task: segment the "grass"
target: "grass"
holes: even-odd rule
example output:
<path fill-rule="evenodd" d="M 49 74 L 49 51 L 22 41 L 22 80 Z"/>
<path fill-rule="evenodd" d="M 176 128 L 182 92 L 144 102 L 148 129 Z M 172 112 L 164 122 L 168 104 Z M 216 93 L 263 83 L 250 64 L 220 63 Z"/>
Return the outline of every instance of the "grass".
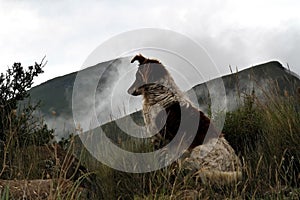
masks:
<path fill-rule="evenodd" d="M 223 131 L 227 139 L 241 159 L 243 163 L 243 180 L 231 185 L 218 185 L 207 183 L 205 184 L 198 180 L 194 173 L 189 172 L 177 165 L 170 166 L 163 169 L 152 172 L 141 174 L 127 173 L 118 171 L 110 168 L 100 163 L 94 162 L 92 167 L 101 183 L 102 192 L 104 199 L 299 199 L 300 195 L 300 148 L 299 144 L 300 138 L 300 98 L 294 95 L 290 95 L 286 92 L 282 95 L 277 93 L 278 89 L 263 91 L 263 97 L 257 97 L 255 92 L 241 95 L 242 106 L 238 109 L 232 112 L 227 113 L 225 125 Z M 151 147 L 134 140 L 129 139 L 119 144 L 122 148 L 136 152 L 142 152 L 146 149 L 151 149 Z M 92 159 L 86 155 L 84 161 L 88 166 Z"/>
<path fill-rule="evenodd" d="M 118 171 L 98 162 L 86 151 L 81 151 L 78 144 L 71 139 L 61 156 L 58 146 L 47 146 L 48 150 L 34 145 L 25 149 L 18 146 L 10 150 L 10 145 L 21 141 L 13 141 L 13 131 L 8 145 L 6 143 L 2 157 L 9 161 L 9 167 L 2 161 L 0 179 L 16 179 L 21 180 L 46 179 L 50 176 L 52 181 L 52 189 L 48 199 L 136 199 L 242 199 L 300 199 L 300 144 L 300 96 L 290 95 L 286 92 L 282 95 L 277 92 L 278 88 L 273 90 L 263 91 L 263 98 L 256 96 L 255 92 L 241 95 L 242 106 L 235 111 L 227 113 L 225 125 L 223 131 L 227 139 L 243 162 L 243 180 L 230 185 L 219 185 L 201 182 L 194 173 L 186 170 L 177 164 L 153 172 L 138 174 Z M 103 128 L 119 146 L 129 151 L 136 152 L 151 151 L 151 146 L 143 141 L 117 136 L 120 131 L 115 124 L 108 124 Z M 6 185 L 1 191 L 0 199 L 12 199 L 12 189 Z M 74 166 L 78 169 L 81 164 L 85 166 L 91 171 L 82 173 L 78 176 L 68 170 Z M 89 180 L 87 186 L 93 193 L 94 197 L 87 197 L 81 187 L 84 180 Z M 79 160 L 75 162 L 72 155 L 80 151 Z M 50 159 L 44 155 L 50 155 Z M 131 131 L 129 126 L 127 131 Z"/>
<path fill-rule="evenodd" d="M 3 191 L 2 190 L 0 194 L 1 200 L 9 200 L 9 186 L 5 186 L 4 190 Z"/>
<path fill-rule="evenodd" d="M 15 126 L 19 122 L 15 122 L 10 125 L 9 126 L 7 134 L 8 138 L 1 149 L 0 162 L 0 199 L 18 199 L 22 198 L 31 199 L 65 199 L 69 200 L 78 199 L 88 193 L 82 186 L 83 181 L 88 174 L 83 173 L 78 175 L 78 169 L 81 165 L 79 160 L 74 157 L 74 143 L 71 139 L 65 149 L 58 144 L 38 145 L 33 144 L 24 146 L 19 137 L 15 137 L 19 129 Z M 15 111 L 10 114 L 16 116 Z M 37 127 L 40 124 L 36 124 Z M 13 119 L 18 120 L 18 118 Z"/>

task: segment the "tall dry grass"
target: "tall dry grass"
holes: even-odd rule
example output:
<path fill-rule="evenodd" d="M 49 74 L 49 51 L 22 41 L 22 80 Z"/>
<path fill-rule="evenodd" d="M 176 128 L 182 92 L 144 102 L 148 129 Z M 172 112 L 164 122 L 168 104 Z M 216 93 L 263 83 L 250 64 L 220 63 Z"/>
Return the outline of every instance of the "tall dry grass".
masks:
<path fill-rule="evenodd" d="M 101 181 L 101 189 L 104 199 L 298 199 L 300 196 L 300 190 L 299 186 L 300 178 L 300 147 L 299 143 L 300 139 L 300 98 L 294 95 L 290 95 L 286 93 L 281 95 L 276 87 L 274 90 L 267 90 L 263 91 L 263 96 L 258 97 L 254 92 L 241 95 L 242 105 L 238 110 L 227 113 L 225 125 L 223 131 L 227 139 L 241 159 L 243 163 L 243 180 L 234 184 L 228 185 L 205 184 L 198 180 L 194 174 L 184 169 L 177 165 L 173 165 L 153 172 L 138 174 L 121 172 L 108 167 L 98 162 L 93 161 L 93 167 L 99 181 Z M 141 143 L 136 140 L 127 139 L 119 142 L 120 147 L 133 152 L 145 152 L 145 148 L 150 152 L 152 147 L 149 144 Z M 86 164 L 92 163 L 89 159 L 94 160 L 86 154 L 84 157 Z"/>

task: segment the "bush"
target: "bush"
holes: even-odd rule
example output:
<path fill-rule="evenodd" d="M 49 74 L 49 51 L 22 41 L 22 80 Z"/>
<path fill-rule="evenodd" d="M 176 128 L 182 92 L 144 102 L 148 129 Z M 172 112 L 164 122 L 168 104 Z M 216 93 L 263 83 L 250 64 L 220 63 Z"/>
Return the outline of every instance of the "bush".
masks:
<path fill-rule="evenodd" d="M 3 168 L 0 174 L 7 178 L 11 176 L 9 171 L 3 175 L 6 169 L 12 170 L 10 165 L 16 160 L 18 155 L 15 153 L 19 149 L 31 145 L 43 145 L 48 143 L 53 137 L 53 130 L 49 130 L 43 120 L 36 116 L 37 109 L 39 105 L 31 105 L 28 100 L 29 96 L 28 91 L 31 87 L 33 83 L 33 79 L 43 72 L 42 68 L 44 66 L 43 59 L 41 63 L 35 63 L 35 65 L 25 68 L 19 63 L 14 63 L 11 68 L 7 69 L 6 73 L 1 73 L 0 76 L 0 146 L 0 157 Z M 23 102 L 27 99 L 27 103 Z"/>
<path fill-rule="evenodd" d="M 245 94 L 243 101 L 244 101 L 244 104 L 236 110 L 232 112 L 227 113 L 223 131 L 227 140 L 228 140 L 235 150 L 235 151 L 239 153 L 243 156 L 251 154 L 256 150 L 258 144 L 262 138 L 262 128 L 263 124 L 262 119 L 262 114 L 255 104 L 255 93 L 253 90 L 252 94 Z"/>
<path fill-rule="evenodd" d="M 226 117 L 226 122 L 223 130 L 226 138 L 243 160 L 244 168 L 244 175 L 245 181 L 243 184 L 245 195 L 252 196 L 254 191 L 257 196 L 263 197 L 264 195 L 271 194 L 278 198 L 286 197 L 290 194 L 296 194 L 299 196 L 299 191 L 294 193 L 293 189 L 299 187 L 300 175 L 300 148 L 299 144 L 300 138 L 300 117 L 299 108 L 300 104 L 299 97 L 287 94 L 283 95 L 278 95 L 278 88 L 264 92 L 263 97 L 258 98 L 253 92 L 251 95 L 246 95 L 244 105 L 235 111 L 228 113 Z"/>

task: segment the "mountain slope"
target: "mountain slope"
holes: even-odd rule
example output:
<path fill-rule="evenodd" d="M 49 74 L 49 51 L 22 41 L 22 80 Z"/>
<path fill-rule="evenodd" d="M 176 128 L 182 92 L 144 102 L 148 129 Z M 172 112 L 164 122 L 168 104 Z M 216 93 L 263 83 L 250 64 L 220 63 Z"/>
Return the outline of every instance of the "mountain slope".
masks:
<path fill-rule="evenodd" d="M 272 61 L 243 70 L 239 72 L 223 76 L 222 78 L 225 87 L 227 100 L 227 110 L 234 110 L 239 104 L 238 97 L 246 94 L 250 94 L 253 89 L 258 97 L 264 90 L 268 90 L 275 86 L 281 91 L 281 94 L 287 92 L 292 95 L 295 93 L 297 88 L 300 87 L 300 82 L 299 77 L 283 67 L 278 61 Z M 31 89 L 30 92 L 32 101 L 36 101 L 41 100 L 41 112 L 49 126 L 56 129 L 56 133 L 59 138 L 74 131 L 74 126 L 72 112 L 72 97 L 73 87 L 77 72 L 53 79 Z M 96 95 L 96 104 L 102 105 L 100 110 L 96 111 L 105 116 L 109 116 L 110 115 L 108 106 L 110 106 L 109 102 L 102 102 L 106 94 L 106 89 L 112 87 L 112 85 L 120 75 L 118 68 L 121 68 L 125 64 L 130 63 L 128 58 L 124 58 L 120 59 L 116 59 L 111 66 L 111 61 L 101 63 L 86 69 L 88 75 L 87 80 L 93 81 L 97 80 L 99 74 L 103 72 L 103 74 L 97 88 Z M 219 91 L 215 87 L 213 91 L 209 91 L 207 85 L 208 84 L 214 85 L 217 80 L 215 79 L 206 83 L 202 83 L 195 86 L 187 92 L 188 97 L 194 92 L 196 95 L 198 100 L 199 106 L 204 112 L 208 112 L 210 101 L 210 93 Z M 138 119 L 141 114 L 136 114 L 136 119 Z"/>
<path fill-rule="evenodd" d="M 273 61 L 262 64 L 231 74 L 223 76 L 222 77 L 226 93 L 227 103 L 227 110 L 234 110 L 238 105 L 240 100 L 239 96 L 243 96 L 246 94 L 251 94 L 253 90 L 257 96 L 262 98 L 264 91 L 273 90 L 271 91 L 278 90 L 282 96 L 286 92 L 291 95 L 295 95 L 297 90 L 300 86 L 300 79 L 297 75 L 283 67 L 278 61 Z M 189 96 L 194 91 L 196 95 L 201 109 L 207 112 L 208 106 L 210 102 L 209 92 L 217 92 L 215 91 L 209 91 L 207 85 L 214 85 L 218 81 L 215 79 L 205 83 L 194 86 L 191 90 L 187 92 Z M 213 89 L 218 90 L 218 87 Z"/>

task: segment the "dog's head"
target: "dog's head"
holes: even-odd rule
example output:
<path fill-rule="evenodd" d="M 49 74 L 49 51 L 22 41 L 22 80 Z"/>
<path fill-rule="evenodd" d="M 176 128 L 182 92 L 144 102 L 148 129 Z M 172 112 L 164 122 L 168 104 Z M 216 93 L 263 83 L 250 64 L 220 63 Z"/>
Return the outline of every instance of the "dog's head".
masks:
<path fill-rule="evenodd" d="M 139 63 L 138 72 L 137 70 L 135 82 L 132 84 L 128 90 L 128 93 L 134 96 L 142 95 L 147 87 L 147 86 L 155 84 L 162 84 L 163 80 L 167 74 L 168 73 L 164 66 L 157 60 L 153 59 L 150 59 L 146 58 L 140 54 L 134 57 L 131 61 L 131 63 L 138 61 Z"/>

